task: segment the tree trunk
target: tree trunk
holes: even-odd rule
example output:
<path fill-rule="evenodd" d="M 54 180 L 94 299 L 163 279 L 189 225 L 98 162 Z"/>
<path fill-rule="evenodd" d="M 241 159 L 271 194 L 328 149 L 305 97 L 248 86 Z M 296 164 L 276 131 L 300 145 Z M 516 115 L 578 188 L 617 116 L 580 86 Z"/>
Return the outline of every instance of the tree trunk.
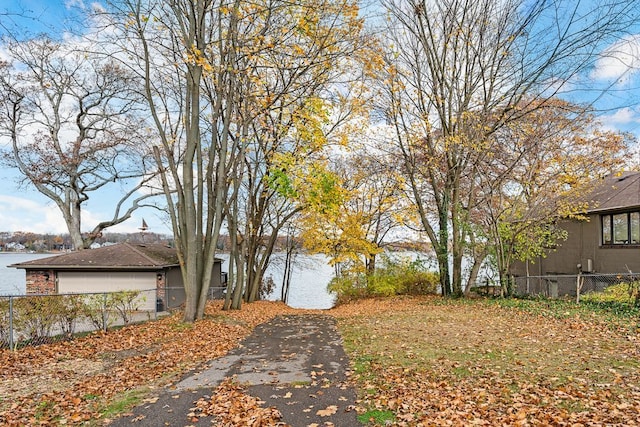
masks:
<path fill-rule="evenodd" d="M 294 247 L 291 241 L 288 236 L 287 241 L 287 248 L 285 258 L 284 271 L 282 284 L 281 289 L 281 301 L 286 304 L 288 301 L 289 292 L 291 281 L 292 272 L 294 256 Z"/>
<path fill-rule="evenodd" d="M 476 284 L 477 278 L 481 267 L 487 254 L 486 249 L 477 255 L 474 254 L 473 264 L 469 275 L 464 293 L 465 296 L 468 296 L 471 290 Z"/>
<path fill-rule="evenodd" d="M 376 268 L 376 256 L 375 254 L 371 254 L 370 256 L 366 258 L 366 266 L 367 274 L 372 276 L 375 272 Z"/>

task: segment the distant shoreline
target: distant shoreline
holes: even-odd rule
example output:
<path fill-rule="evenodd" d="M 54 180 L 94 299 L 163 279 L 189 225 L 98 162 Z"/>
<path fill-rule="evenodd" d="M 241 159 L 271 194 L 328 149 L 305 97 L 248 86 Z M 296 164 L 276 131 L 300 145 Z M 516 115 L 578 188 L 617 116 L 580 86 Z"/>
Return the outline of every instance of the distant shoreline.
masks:
<path fill-rule="evenodd" d="M 42 254 L 43 255 L 65 253 L 62 251 L 54 251 L 40 252 L 20 251 L 0 251 L 0 255 L 5 255 L 3 254 L 10 255 L 16 254 L 29 255 L 38 255 Z"/>

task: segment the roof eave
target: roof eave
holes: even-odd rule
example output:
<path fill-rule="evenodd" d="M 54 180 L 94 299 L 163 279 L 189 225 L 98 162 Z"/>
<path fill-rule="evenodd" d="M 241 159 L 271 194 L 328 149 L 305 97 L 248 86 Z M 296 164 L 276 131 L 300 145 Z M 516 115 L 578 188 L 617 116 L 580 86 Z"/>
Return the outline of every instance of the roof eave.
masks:
<path fill-rule="evenodd" d="M 42 269 L 57 270 L 73 270 L 96 271 L 112 270 L 119 271 L 131 271 L 135 270 L 139 271 L 142 270 L 155 271 L 160 269 L 164 269 L 176 267 L 179 267 L 179 264 L 172 264 L 152 266 L 110 266 L 88 265 L 61 265 L 39 264 L 32 264 L 28 265 L 20 264 L 7 265 L 12 268 L 30 270 Z"/>
<path fill-rule="evenodd" d="M 614 212 L 621 212 L 640 209 L 640 204 L 633 204 L 635 205 L 630 205 L 610 207 L 601 207 L 587 210 L 587 214 L 596 214 Z"/>

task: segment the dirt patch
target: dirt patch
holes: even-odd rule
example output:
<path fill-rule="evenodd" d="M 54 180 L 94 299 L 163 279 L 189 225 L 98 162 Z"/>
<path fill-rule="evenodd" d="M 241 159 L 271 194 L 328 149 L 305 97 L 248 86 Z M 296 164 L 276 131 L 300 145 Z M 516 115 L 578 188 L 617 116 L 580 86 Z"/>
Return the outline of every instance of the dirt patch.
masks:
<path fill-rule="evenodd" d="M 12 402 L 25 396 L 50 392 L 56 392 L 70 389 L 80 379 L 84 377 L 91 376 L 104 372 L 107 368 L 108 364 L 102 361 L 98 361 L 85 359 L 72 359 L 74 360 L 54 361 L 50 362 L 42 366 L 34 366 L 23 370 L 7 378 L 0 379 L 0 396 L 11 396 L 11 401 L 0 401 L 0 410 L 8 409 Z"/>

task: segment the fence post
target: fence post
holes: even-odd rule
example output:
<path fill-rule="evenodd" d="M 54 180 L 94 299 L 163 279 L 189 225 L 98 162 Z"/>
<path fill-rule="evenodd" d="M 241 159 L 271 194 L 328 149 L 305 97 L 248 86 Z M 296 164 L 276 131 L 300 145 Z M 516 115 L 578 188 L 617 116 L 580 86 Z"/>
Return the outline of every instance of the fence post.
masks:
<path fill-rule="evenodd" d="M 582 273 L 583 272 L 579 271 L 576 281 L 576 303 L 579 304 L 580 302 L 580 297 L 581 289 L 583 284 L 583 280 Z"/>
<path fill-rule="evenodd" d="M 107 330 L 107 322 L 108 318 L 107 311 L 107 292 L 103 293 L 103 308 L 102 312 L 103 320 L 103 331 L 106 332 Z"/>
<path fill-rule="evenodd" d="M 14 342 L 13 335 L 14 337 L 13 324 L 13 296 L 9 296 L 9 346 L 10 350 L 14 350 Z"/>

